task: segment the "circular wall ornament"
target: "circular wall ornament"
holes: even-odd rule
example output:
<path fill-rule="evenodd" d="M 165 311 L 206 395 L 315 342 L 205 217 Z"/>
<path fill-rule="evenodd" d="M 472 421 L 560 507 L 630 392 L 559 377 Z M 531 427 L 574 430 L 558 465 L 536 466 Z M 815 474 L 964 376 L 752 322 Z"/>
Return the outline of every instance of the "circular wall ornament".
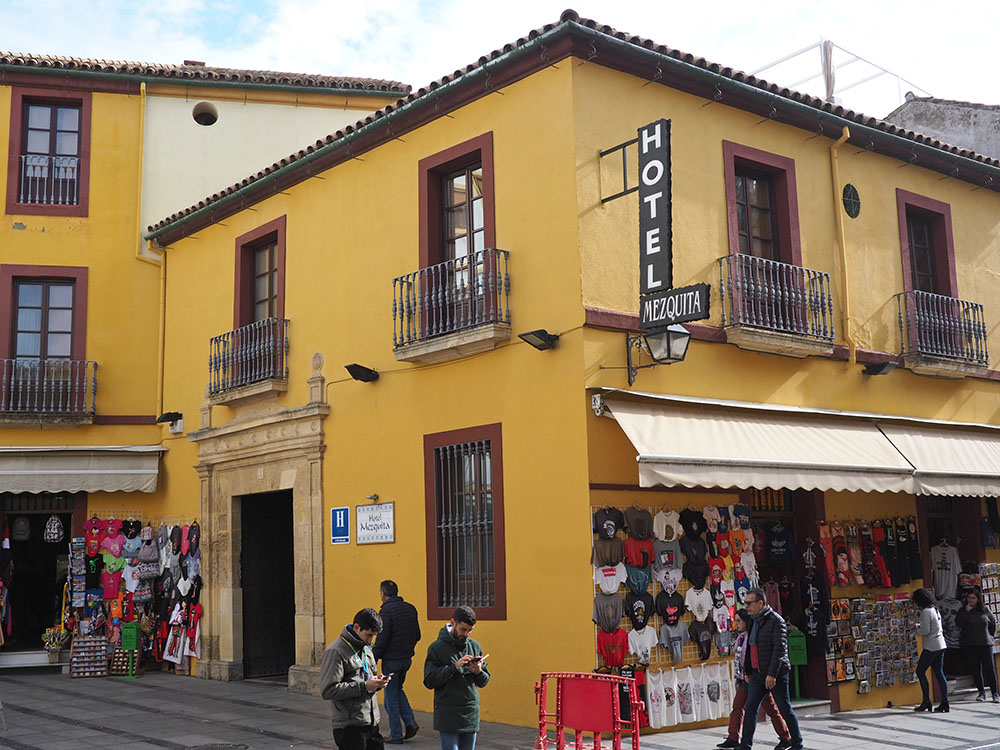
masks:
<path fill-rule="evenodd" d="M 843 193 L 843 203 L 846 213 L 853 219 L 859 216 L 861 208 L 860 197 L 858 191 L 852 184 L 849 183 L 844 186 Z"/>

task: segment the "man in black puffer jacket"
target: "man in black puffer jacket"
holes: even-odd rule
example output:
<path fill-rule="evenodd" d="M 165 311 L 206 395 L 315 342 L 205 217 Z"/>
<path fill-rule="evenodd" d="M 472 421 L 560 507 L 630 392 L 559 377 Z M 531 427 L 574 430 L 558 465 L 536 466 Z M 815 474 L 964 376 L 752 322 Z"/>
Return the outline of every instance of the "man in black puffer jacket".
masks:
<path fill-rule="evenodd" d="M 746 608 L 754 620 L 744 655 L 744 674 L 748 684 L 748 690 L 742 734 L 741 748 L 747 750 L 752 747 L 759 708 L 766 694 L 770 691 L 792 737 L 790 742 L 779 742 L 777 749 L 790 748 L 800 750 L 803 742 L 797 718 L 790 704 L 789 685 L 790 663 L 788 653 L 786 625 L 782 617 L 767 605 L 764 590 L 752 587 L 747 593 L 745 599 Z"/>
<path fill-rule="evenodd" d="M 389 719 L 390 735 L 386 742 L 390 744 L 398 744 L 413 737 L 419 728 L 403 688 L 406 675 L 411 665 L 417 643 L 421 638 L 417 612 L 414 606 L 404 601 L 398 594 L 398 586 L 393 580 L 385 580 L 380 585 L 380 594 L 383 604 L 379 612 L 382 622 L 382 629 L 377 638 L 373 650 L 374 657 L 382 662 L 382 673 L 392 675 L 392 680 L 385 688 L 385 708 Z"/>

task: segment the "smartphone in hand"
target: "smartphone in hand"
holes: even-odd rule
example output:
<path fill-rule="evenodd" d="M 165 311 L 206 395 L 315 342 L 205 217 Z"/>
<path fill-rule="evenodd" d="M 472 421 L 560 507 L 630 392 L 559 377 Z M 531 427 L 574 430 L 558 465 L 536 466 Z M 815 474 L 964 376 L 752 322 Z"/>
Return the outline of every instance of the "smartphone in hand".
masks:
<path fill-rule="evenodd" d="M 473 656 L 470 661 L 475 662 L 479 662 L 484 661 L 487 657 L 488 659 L 489 654 L 484 654 L 486 655 Z"/>

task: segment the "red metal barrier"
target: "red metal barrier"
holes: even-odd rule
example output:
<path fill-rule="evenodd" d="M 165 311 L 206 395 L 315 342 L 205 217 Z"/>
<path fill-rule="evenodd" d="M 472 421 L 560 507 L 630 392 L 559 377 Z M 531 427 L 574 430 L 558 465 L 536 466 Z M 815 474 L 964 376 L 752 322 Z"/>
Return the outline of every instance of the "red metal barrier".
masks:
<path fill-rule="evenodd" d="M 601 733 L 611 733 L 611 750 L 621 750 L 623 731 L 631 734 L 632 750 L 639 750 L 639 719 L 641 702 L 634 678 L 603 674 L 554 672 L 542 674 L 535 686 L 536 703 L 539 707 L 539 735 L 535 744 L 536 750 L 547 750 L 551 741 L 547 736 L 550 729 L 554 730 L 556 750 L 566 749 L 565 731 L 570 728 L 575 734 L 574 749 L 583 750 L 583 732 L 594 733 L 593 750 L 602 750 Z M 556 682 L 555 712 L 546 712 L 549 683 L 553 678 Z M 628 696 L 628 717 L 622 717 L 622 700 L 623 686 Z"/>

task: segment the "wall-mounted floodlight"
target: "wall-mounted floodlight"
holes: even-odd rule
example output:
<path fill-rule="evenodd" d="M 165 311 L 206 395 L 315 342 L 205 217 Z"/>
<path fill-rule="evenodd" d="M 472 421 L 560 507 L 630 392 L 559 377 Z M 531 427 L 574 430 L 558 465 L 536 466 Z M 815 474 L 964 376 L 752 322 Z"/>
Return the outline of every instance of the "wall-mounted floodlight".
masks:
<path fill-rule="evenodd" d="M 519 334 L 517 336 L 535 348 L 541 351 L 554 349 L 559 339 L 559 335 L 550 333 L 544 329 L 539 329 Z"/>
<path fill-rule="evenodd" d="M 344 366 L 354 380 L 364 382 L 373 382 L 379 379 L 379 373 L 373 369 L 355 363 Z"/>

